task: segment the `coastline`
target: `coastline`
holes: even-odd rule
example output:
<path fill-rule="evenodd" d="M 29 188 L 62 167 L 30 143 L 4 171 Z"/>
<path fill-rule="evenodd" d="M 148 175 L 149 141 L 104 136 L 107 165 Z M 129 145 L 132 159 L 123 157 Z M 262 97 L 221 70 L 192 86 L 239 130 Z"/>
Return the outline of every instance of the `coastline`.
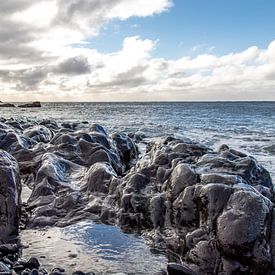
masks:
<path fill-rule="evenodd" d="M 0 175 L 3 176 L 3 171 L 10 173 L 9 184 L 18 188 L 11 193 L 11 203 L 17 206 L 17 212 L 10 215 L 14 220 L 7 220 L 6 229 L 16 237 L 18 230 L 10 229 L 21 216 L 21 229 L 28 228 L 63 227 L 87 220 L 116 225 L 128 232 L 142 234 L 155 248 L 166 251 L 171 250 L 170 261 L 179 263 L 168 265 L 169 275 L 179 269 L 187 271 L 191 274 L 200 274 L 223 267 L 223 272 L 234 272 L 241 269 L 253 272 L 267 272 L 273 270 L 273 222 L 272 216 L 273 206 L 273 185 L 268 172 L 252 157 L 224 145 L 216 151 L 197 142 L 170 137 L 149 140 L 139 133 L 116 133 L 108 135 L 106 129 L 97 124 L 81 123 L 66 123 L 60 124 L 50 120 L 35 122 L 15 121 L 1 124 L 1 154 L 3 162 Z M 26 204 L 15 200 L 21 194 L 21 183 L 33 190 Z M 146 147 L 146 153 L 142 156 L 139 151 L 140 144 Z M 271 253 L 264 258 L 259 256 L 266 252 Z M 6 241 L 11 237 L 7 234 L 2 239 Z M 25 269 L 31 265 L 19 263 Z M 93 270 L 84 270 L 84 272 L 93 272 Z M 243 256 L 250 255 L 248 260 Z M 181 255 L 176 258 L 171 255 Z"/>

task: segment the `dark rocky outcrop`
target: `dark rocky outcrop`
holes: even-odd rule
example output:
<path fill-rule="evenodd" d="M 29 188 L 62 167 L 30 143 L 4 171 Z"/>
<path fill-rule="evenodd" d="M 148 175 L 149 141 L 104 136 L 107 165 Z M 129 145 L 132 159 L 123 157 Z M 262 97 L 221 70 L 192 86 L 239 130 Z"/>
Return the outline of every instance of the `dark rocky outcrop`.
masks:
<path fill-rule="evenodd" d="M 36 107 L 34 108 L 42 107 L 40 102 L 38 101 L 37 101 L 30 103 L 22 104 L 17 107 L 22 108 L 31 108 Z"/>
<path fill-rule="evenodd" d="M 85 219 L 90 219 L 118 225 L 125 231 L 141 233 L 156 249 L 164 249 L 172 262 L 168 267 L 168 274 L 270 274 L 275 270 L 274 189 L 269 173 L 252 157 L 224 145 L 216 152 L 201 144 L 172 137 L 145 141 L 141 137 L 134 140 L 147 145 L 146 153 L 142 156 L 138 156 L 138 145 L 133 140 L 135 134 L 116 133 L 109 135 L 103 127 L 96 124 L 90 127 L 85 123 L 66 123 L 59 125 L 50 121 L 42 121 L 31 124 L 25 123 L 18 124 L 14 121 L 6 121 L 0 124 L 0 147 L 8 152 L 2 151 L 3 173 L 13 187 L 12 192 L 20 192 L 20 184 L 17 179 L 19 167 L 22 180 L 33 190 L 26 207 L 29 215 L 26 227 L 63 226 Z M 3 188 L 5 194 L 9 191 Z"/>
<path fill-rule="evenodd" d="M 0 100 L 0 109 L 2 107 L 6 107 L 11 108 L 15 107 L 15 105 L 10 103 L 2 103 Z"/>
<path fill-rule="evenodd" d="M 20 203 L 21 185 L 19 175 L 19 167 L 17 161 L 9 154 L 6 151 L 0 150 L 0 243 L 9 241 L 17 237 L 19 228 L 20 216 Z"/>

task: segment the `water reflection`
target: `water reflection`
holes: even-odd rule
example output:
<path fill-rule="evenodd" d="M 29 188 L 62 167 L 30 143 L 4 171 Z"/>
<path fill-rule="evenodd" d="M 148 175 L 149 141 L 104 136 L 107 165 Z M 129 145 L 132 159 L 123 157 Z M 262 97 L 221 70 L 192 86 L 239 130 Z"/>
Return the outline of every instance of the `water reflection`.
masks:
<path fill-rule="evenodd" d="M 67 272 L 71 272 L 75 270 L 92 271 L 98 274 L 153 274 L 166 266 L 167 258 L 161 254 L 152 254 L 149 248 L 141 237 L 130 234 L 125 234 L 118 227 L 90 222 L 82 222 L 65 228 L 49 228 L 46 230 L 26 230 L 22 232 L 22 239 L 24 244 L 30 247 L 24 250 L 24 257 L 33 256 L 42 257 L 41 262 L 49 269 L 58 266 L 65 267 Z"/>

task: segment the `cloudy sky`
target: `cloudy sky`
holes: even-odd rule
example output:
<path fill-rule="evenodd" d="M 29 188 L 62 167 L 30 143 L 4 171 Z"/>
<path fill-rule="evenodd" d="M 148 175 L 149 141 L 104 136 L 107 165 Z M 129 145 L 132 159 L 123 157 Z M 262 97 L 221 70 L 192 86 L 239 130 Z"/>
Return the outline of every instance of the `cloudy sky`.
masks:
<path fill-rule="evenodd" d="M 28 101 L 32 100 L 51 101 L 80 101 L 165 100 L 275 100 L 275 0 L 269 0 L 135 0 L 11 0 L 0 2 L 0 101 Z"/>

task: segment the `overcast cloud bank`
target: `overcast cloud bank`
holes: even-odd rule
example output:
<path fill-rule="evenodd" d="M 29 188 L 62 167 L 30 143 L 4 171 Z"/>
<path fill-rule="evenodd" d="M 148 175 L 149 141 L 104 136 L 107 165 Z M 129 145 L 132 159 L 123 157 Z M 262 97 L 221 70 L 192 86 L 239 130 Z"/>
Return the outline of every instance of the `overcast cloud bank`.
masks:
<path fill-rule="evenodd" d="M 186 56 L 176 60 L 168 60 L 164 58 L 156 58 L 151 54 L 161 41 L 154 41 L 136 36 L 126 37 L 119 51 L 110 53 L 103 53 L 91 48 L 89 42 L 94 36 L 99 35 L 102 27 L 113 20 L 125 20 L 134 16 L 141 17 L 152 16 L 169 10 L 172 6 L 172 1 L 166 0 L 149 1 L 145 0 L 115 0 L 111 1 L 103 0 L 47 0 L 43 1 L 25 0 L 13 0 L 0 3 L 0 78 L 1 100 L 14 101 L 36 100 L 53 101 L 82 101 L 139 100 L 253 100 L 261 99 L 274 100 L 275 74 L 275 41 L 271 42 L 267 48 L 263 49 L 253 46 L 241 52 L 220 56 L 205 54 L 193 58 Z"/>

